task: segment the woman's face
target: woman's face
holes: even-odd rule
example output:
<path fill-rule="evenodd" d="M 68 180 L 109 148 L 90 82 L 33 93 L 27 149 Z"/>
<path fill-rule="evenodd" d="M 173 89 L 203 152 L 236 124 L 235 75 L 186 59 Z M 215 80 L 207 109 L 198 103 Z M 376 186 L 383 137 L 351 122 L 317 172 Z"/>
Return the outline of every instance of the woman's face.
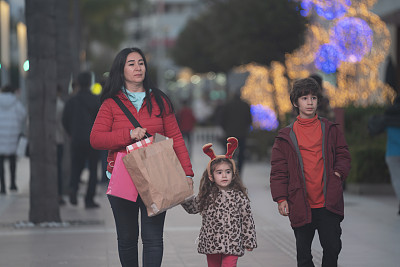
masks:
<path fill-rule="evenodd" d="M 145 79 L 146 69 L 143 58 L 140 54 L 136 52 L 132 52 L 127 56 L 124 68 L 124 72 L 125 82 L 126 84 L 135 83 L 133 84 L 143 83 L 144 77 Z"/>

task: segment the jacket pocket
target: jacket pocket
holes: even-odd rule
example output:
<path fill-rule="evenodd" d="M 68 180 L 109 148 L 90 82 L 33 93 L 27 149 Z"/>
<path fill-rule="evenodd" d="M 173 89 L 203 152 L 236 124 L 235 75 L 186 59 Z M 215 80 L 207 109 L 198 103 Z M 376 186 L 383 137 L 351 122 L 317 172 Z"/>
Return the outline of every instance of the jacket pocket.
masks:
<path fill-rule="evenodd" d="M 289 186 L 288 190 L 289 196 L 288 195 L 289 214 L 289 218 L 292 224 L 294 224 L 294 225 L 303 223 L 306 219 L 306 211 L 307 209 L 306 202 L 304 194 L 304 190 L 302 187 L 298 186 Z"/>
<path fill-rule="evenodd" d="M 341 215 L 343 215 L 344 208 L 343 193 L 343 183 L 341 179 L 335 175 L 333 171 L 329 172 L 329 176 L 326 195 L 326 205 L 328 209 L 334 210 Z"/>

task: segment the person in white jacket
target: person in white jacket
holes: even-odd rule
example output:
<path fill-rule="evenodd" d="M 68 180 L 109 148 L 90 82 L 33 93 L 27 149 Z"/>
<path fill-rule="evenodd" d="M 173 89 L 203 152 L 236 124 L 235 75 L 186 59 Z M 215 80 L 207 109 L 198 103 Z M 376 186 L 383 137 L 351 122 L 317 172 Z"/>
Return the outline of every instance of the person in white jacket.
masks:
<path fill-rule="evenodd" d="M 15 191 L 17 190 L 16 179 L 16 155 L 18 140 L 22 132 L 26 116 L 26 109 L 16 95 L 17 88 L 8 85 L 1 88 L 0 99 L 0 194 L 6 194 L 6 190 L 4 168 L 4 163 L 5 159 L 9 159 L 10 173 L 10 190 Z"/>

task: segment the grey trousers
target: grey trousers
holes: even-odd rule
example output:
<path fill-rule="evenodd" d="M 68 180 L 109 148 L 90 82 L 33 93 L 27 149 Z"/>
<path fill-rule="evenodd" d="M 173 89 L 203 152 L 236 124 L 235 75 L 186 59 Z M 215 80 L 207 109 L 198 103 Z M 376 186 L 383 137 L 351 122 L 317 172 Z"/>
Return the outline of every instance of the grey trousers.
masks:
<path fill-rule="evenodd" d="M 396 195 L 399 201 L 400 201 L 400 156 L 386 156 L 386 162 L 388 166 L 390 174 L 391 180 L 392 185 Z"/>

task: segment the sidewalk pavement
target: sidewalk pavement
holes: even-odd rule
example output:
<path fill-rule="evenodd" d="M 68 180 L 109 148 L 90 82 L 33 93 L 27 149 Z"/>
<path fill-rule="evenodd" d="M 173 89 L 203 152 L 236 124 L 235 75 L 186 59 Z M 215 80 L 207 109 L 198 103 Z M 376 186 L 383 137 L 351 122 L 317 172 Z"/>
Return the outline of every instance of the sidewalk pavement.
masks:
<path fill-rule="evenodd" d="M 28 222 L 29 206 L 29 160 L 24 158 L 18 160 L 17 181 L 19 192 L 0 196 L 0 267 L 53 267 L 57 266 L 80 267 L 113 267 L 120 266 L 118 255 L 115 228 L 112 213 L 105 193 L 106 189 L 105 185 L 99 185 L 96 199 L 102 208 L 90 210 L 84 209 L 82 196 L 77 207 L 68 204 L 59 208 L 63 223 L 34 226 Z M 345 218 L 342 224 L 343 233 L 342 238 L 343 248 L 339 258 L 339 267 L 375 267 L 379 266 L 392 267 L 400 266 L 400 218 L 397 214 L 399 204 L 394 195 L 357 195 L 345 193 Z M 258 246 L 253 252 L 248 252 L 237 261 L 239 266 L 255 267 L 259 266 L 282 267 L 296 266 L 294 235 L 287 218 L 279 215 L 276 204 L 272 202 L 269 187 L 269 164 L 265 162 L 247 162 L 244 167 L 243 180 L 249 191 L 256 226 Z M 163 267 L 189 267 L 206 266 L 206 256 L 198 254 L 195 242 L 201 223 L 201 217 L 197 215 L 189 215 L 179 206 L 168 211 L 165 226 Z M 200 177 L 207 163 L 207 158 L 201 151 L 201 144 L 194 144 L 192 160 L 195 173 L 195 188 L 198 188 Z M 313 253 L 316 266 L 320 266 L 322 253 L 317 236 L 313 244 Z M 215 148 L 217 154 L 226 153 Z M 82 184 L 81 191 L 85 190 L 86 185 Z"/>

